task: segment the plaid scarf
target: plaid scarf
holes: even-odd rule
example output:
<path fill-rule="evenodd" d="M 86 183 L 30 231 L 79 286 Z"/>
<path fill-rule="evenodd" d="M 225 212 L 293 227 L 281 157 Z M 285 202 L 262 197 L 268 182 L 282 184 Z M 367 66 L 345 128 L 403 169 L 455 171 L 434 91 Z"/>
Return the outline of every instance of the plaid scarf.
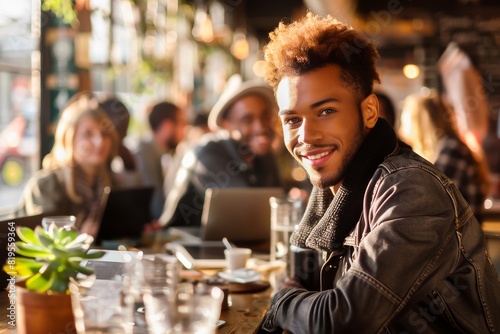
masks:
<path fill-rule="evenodd" d="M 396 135 L 392 127 L 384 120 L 380 118 L 375 126 L 369 133 L 350 163 L 344 178 L 340 187 L 334 196 L 329 188 L 322 189 L 314 187 L 304 215 L 298 227 L 291 236 L 291 244 L 299 247 L 330 251 L 337 249 L 342 246 L 344 240 L 355 227 L 362 213 L 364 195 L 367 186 L 377 168 L 387 156 L 394 154 L 399 147 Z"/>

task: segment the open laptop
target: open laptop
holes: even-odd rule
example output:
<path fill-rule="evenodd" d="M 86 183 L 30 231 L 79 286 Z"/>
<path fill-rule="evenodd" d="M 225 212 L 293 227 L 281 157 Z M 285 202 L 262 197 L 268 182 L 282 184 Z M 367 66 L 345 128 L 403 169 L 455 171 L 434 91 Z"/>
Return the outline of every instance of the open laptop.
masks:
<path fill-rule="evenodd" d="M 154 186 L 138 186 L 140 187 L 112 188 L 109 194 L 101 220 L 100 227 L 96 239 L 96 244 L 100 245 L 103 240 L 111 240 L 130 239 L 135 240 L 140 239 L 145 225 L 151 221 L 150 210 L 150 204 L 154 190 Z"/>
<path fill-rule="evenodd" d="M 237 245 L 264 242 L 270 240 L 270 210 L 269 197 L 282 197 L 284 194 L 284 189 L 277 187 L 248 187 L 246 188 L 208 188 L 205 193 L 205 199 L 202 214 L 201 223 L 201 227 L 171 227 L 171 234 L 179 233 L 187 242 L 214 240 L 220 241 L 224 236 Z"/>

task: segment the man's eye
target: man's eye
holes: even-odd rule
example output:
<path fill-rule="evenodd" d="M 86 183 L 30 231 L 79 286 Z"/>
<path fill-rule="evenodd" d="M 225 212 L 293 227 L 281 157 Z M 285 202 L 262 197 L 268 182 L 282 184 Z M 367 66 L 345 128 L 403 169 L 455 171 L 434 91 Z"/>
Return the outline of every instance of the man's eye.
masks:
<path fill-rule="evenodd" d="M 284 124 L 287 125 L 292 125 L 297 123 L 300 122 L 300 119 L 296 117 L 292 117 L 288 118 L 285 118 L 283 121 Z"/>
<path fill-rule="evenodd" d="M 326 115 L 334 113 L 336 111 L 333 109 L 325 109 L 321 111 L 322 116 L 323 115 Z"/>
<path fill-rule="evenodd" d="M 248 124 L 246 125 L 252 124 L 253 120 L 253 118 L 251 117 L 245 117 L 243 118 L 242 119 L 242 123 L 244 124 Z"/>

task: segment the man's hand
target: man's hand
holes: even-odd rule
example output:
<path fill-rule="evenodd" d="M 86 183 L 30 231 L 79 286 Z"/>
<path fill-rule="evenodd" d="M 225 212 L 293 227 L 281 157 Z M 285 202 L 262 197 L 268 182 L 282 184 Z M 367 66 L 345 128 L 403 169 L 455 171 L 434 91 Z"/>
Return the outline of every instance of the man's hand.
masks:
<path fill-rule="evenodd" d="M 154 220 L 149 223 L 145 224 L 143 233 L 149 233 L 157 231 L 161 229 L 161 227 L 158 220 Z"/>
<path fill-rule="evenodd" d="M 298 281 L 291 277 L 287 277 L 283 282 L 281 282 L 278 288 L 280 290 L 286 288 L 298 288 L 305 289 Z"/>

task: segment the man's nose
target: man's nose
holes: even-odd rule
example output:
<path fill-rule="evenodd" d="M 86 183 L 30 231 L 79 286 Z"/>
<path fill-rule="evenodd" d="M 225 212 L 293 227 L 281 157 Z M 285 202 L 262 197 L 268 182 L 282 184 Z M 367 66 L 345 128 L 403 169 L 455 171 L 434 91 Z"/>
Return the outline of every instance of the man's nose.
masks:
<path fill-rule="evenodd" d="M 320 126 L 315 121 L 309 120 L 304 119 L 298 130 L 298 142 L 304 143 L 311 144 L 318 140 L 322 138 L 322 134 L 320 130 L 319 132 Z"/>
<path fill-rule="evenodd" d="M 261 119 L 255 119 L 252 125 L 252 129 L 254 133 L 259 133 L 266 129 L 268 129 L 271 127 L 267 124 Z"/>

